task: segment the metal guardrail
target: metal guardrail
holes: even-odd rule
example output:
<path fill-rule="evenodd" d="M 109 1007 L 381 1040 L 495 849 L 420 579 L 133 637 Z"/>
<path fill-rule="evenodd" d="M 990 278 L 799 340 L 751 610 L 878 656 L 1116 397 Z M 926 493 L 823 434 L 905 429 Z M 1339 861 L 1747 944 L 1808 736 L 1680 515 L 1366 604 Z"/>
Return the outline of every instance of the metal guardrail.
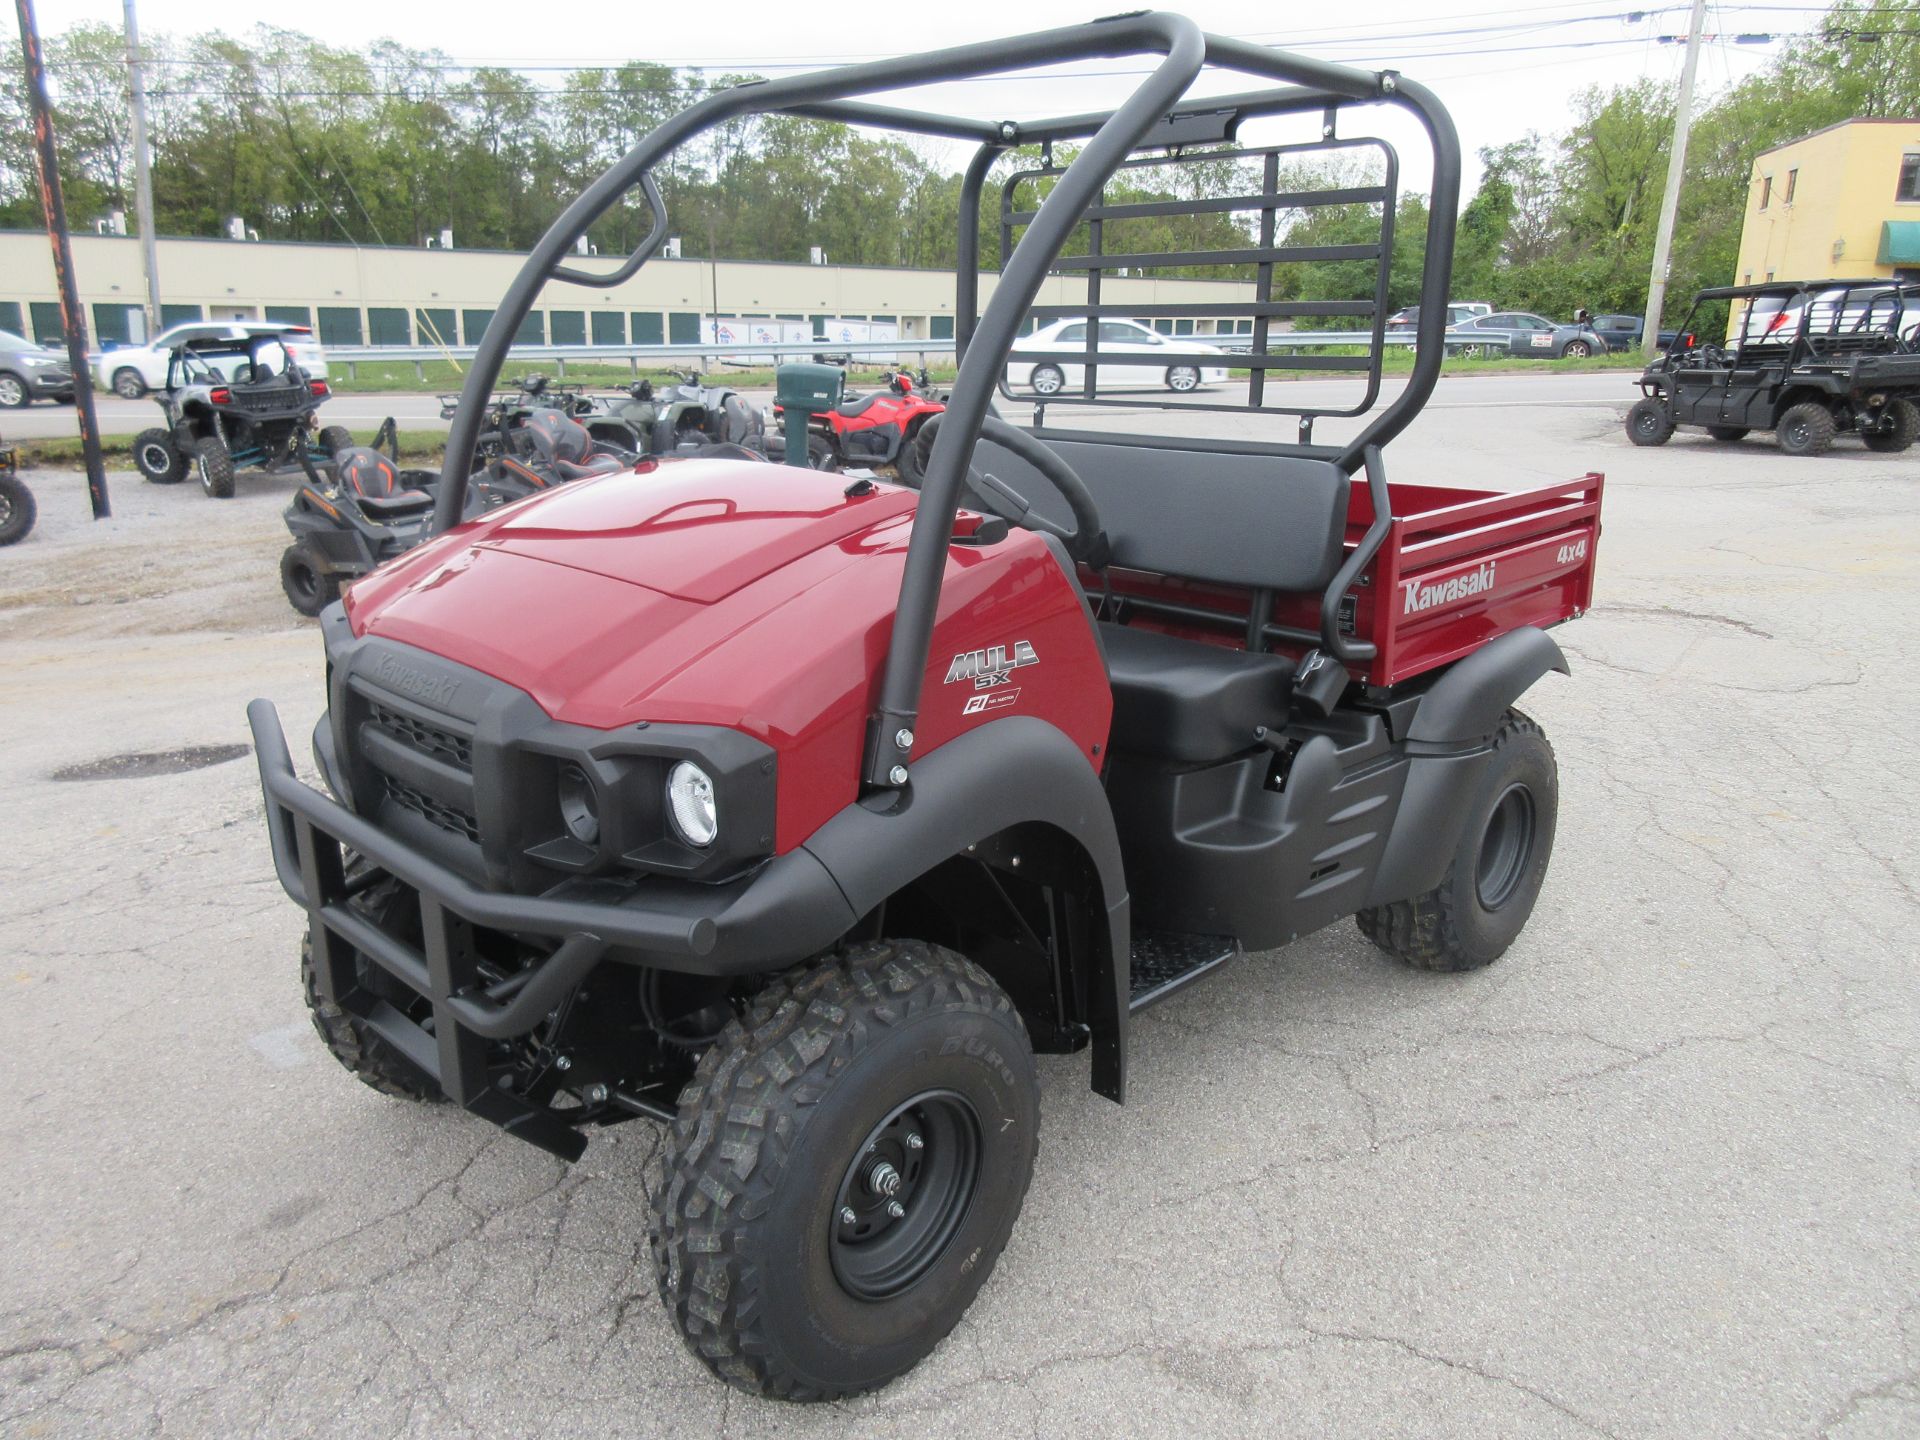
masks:
<path fill-rule="evenodd" d="M 643 361 L 655 366 L 665 361 L 714 357 L 763 357 L 777 364 L 786 359 L 823 354 L 869 355 L 890 360 L 902 355 L 913 356 L 924 367 L 928 356 L 953 354 L 955 340 L 928 338 L 849 342 L 816 339 L 806 342 L 756 343 L 725 342 L 675 343 L 655 345 L 515 345 L 510 352 L 511 360 L 554 362 L 564 378 L 567 364 L 626 360 L 632 373 L 638 374 Z M 411 363 L 424 381 L 424 363 L 450 360 L 471 362 L 478 346 L 329 346 L 324 346 L 328 365 L 345 364 L 349 377 L 357 380 L 358 363 Z"/>

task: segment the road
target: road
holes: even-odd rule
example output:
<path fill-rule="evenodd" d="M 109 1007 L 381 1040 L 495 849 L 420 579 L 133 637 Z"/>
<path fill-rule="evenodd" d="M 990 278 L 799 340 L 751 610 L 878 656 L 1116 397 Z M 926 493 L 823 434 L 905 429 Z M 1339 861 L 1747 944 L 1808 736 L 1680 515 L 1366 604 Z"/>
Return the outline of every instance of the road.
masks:
<path fill-rule="evenodd" d="M 1431 407 L 1451 408 L 1466 407 L 1600 406 L 1618 404 L 1622 395 L 1631 396 L 1632 376 L 1618 372 L 1570 375 L 1554 373 L 1443 377 Z M 326 422 L 369 433 L 387 416 L 394 416 L 404 430 L 445 431 L 436 395 L 413 393 L 342 394 L 329 399 L 322 412 Z M 25 409 L 0 413 L 0 432 L 14 439 L 42 439 L 78 434 L 73 408 L 39 402 Z M 131 435 L 159 423 L 161 415 L 152 399 L 129 401 L 112 395 L 96 394 L 95 399 L 102 434 Z M 1326 404 L 1356 393 L 1351 381 L 1305 381 L 1286 386 L 1288 396 L 1312 396 L 1315 403 Z M 1202 392 L 1202 398 L 1237 400 L 1245 395 L 1244 383 Z M 771 405 L 771 391 L 748 391 L 758 404 Z"/>
<path fill-rule="evenodd" d="M 1461 977 L 1398 969 L 1344 923 L 1228 969 L 1141 1017 L 1124 1109 L 1090 1094 L 1085 1057 L 1046 1058 L 1040 1164 L 1014 1239 L 966 1320 L 923 1366 L 880 1394 L 829 1408 L 785 1408 L 727 1392 L 684 1352 L 656 1300 L 642 1242 L 659 1136 L 645 1123 L 603 1133 L 570 1169 L 465 1115 L 382 1098 L 340 1073 L 307 1026 L 295 970 L 301 920 L 272 877 L 255 779 L 244 757 L 179 774 L 100 779 L 99 760 L 190 746 L 243 745 L 245 700 L 274 699 L 300 752 L 323 702 L 317 631 L 287 610 L 274 578 L 288 482 L 247 476 L 230 503 L 115 476 L 115 519 L 90 525 L 75 475 L 37 475 L 43 528 L 0 558 L 0 795 L 8 852 L 0 903 L 7 1043 L 0 1048 L 0 1432 L 22 1436 L 760 1436 L 1659 1437 L 1920 1435 L 1920 758 L 1920 453 L 1885 458 L 1848 444 L 1818 462 L 1692 438 L 1637 451 L 1621 435 L 1619 378 L 1456 380 L 1389 454 L 1396 478 L 1509 487 L 1598 469 L 1609 473 L 1597 608 L 1560 632 L 1573 668 L 1527 697 L 1557 748 L 1563 792 L 1554 862 L 1532 925 L 1497 966 Z"/>

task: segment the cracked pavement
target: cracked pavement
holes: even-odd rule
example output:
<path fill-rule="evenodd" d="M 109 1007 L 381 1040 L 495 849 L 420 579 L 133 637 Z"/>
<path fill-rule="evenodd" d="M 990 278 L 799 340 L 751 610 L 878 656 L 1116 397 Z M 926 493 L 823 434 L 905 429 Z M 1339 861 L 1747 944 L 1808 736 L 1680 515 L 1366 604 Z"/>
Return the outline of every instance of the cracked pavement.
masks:
<path fill-rule="evenodd" d="M 283 486 L 248 476 L 231 504 L 114 477 L 121 519 L 91 527 L 76 476 L 36 474 L 43 529 L 0 557 L 4 971 L 0 1063 L 0 1433 L 21 1436 L 496 1436 L 1112 1434 L 1613 1437 L 1920 1436 L 1920 994 L 1915 981 L 1920 455 L 1875 456 L 1848 442 L 1816 462 L 1684 435 L 1662 450 L 1631 449 L 1617 423 L 1633 392 L 1619 376 L 1617 406 L 1541 404 L 1551 380 L 1456 382 L 1388 456 L 1395 479 L 1508 487 L 1600 469 L 1609 475 L 1596 611 L 1558 633 L 1574 667 L 1530 695 L 1562 764 L 1555 860 L 1532 925 L 1500 964 L 1468 977 L 1397 969 L 1346 923 L 1232 967 L 1141 1017 L 1125 1109 L 1090 1094 L 1084 1057 L 1047 1058 L 1037 1177 L 1011 1244 L 973 1310 L 925 1365 L 876 1396 L 826 1408 L 772 1406 L 725 1390 L 685 1353 L 655 1299 L 643 1231 L 660 1136 L 644 1122 L 603 1133 L 571 1168 L 455 1111 L 384 1099 L 338 1071 L 306 1026 L 295 966 L 300 918 L 273 881 L 249 762 L 160 777 L 53 783 L 51 771 L 118 753 L 245 740 L 244 701 L 267 694 L 298 738 L 321 707 L 317 638 L 276 590 Z"/>

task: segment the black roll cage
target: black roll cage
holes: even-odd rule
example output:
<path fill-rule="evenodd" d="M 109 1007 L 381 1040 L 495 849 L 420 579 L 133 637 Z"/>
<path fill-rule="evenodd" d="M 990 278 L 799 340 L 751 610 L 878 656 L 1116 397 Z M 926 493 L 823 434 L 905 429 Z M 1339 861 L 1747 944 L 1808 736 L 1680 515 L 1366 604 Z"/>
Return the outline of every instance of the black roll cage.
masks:
<path fill-rule="evenodd" d="M 994 398 L 1019 326 L 1061 250 L 1113 174 L 1142 147 L 1175 147 L 1249 118 L 1320 113 L 1325 137 L 1345 104 L 1392 104 L 1412 113 L 1428 134 L 1433 161 L 1415 362 L 1405 389 L 1344 446 L 1220 444 L 1235 451 L 1331 459 L 1350 475 L 1365 466 L 1374 522 L 1333 583 L 1342 587 L 1377 552 L 1392 518 L 1380 448 L 1405 428 L 1431 395 L 1440 370 L 1460 182 L 1460 148 L 1450 116 L 1432 92 L 1392 71 L 1363 71 L 1203 32 L 1185 17 L 1149 10 L 1026 35 L 737 86 L 704 99 L 657 127 L 583 192 L 543 235 L 501 300 L 483 336 L 452 421 L 434 517 L 436 533 L 459 524 L 484 408 L 521 323 L 549 278 L 592 287 L 620 283 L 638 271 L 666 239 L 668 217 L 651 172 L 660 161 L 701 133 L 742 115 L 775 113 L 975 142 L 980 146 L 963 177 L 956 272 L 956 336 L 959 370 L 922 484 L 888 648 L 878 709 L 871 719 L 862 781 L 870 787 L 897 788 L 907 764 L 950 538 L 970 457 Z M 1143 55 L 1164 57 L 1117 109 L 1032 122 L 984 121 L 870 103 L 851 98 L 931 83 L 1026 70 L 1051 63 Z M 978 218 L 982 192 L 994 161 L 1009 148 L 1064 140 L 1084 142 L 1003 262 L 999 285 L 983 313 L 978 303 Z M 619 269 L 600 275 L 565 264 L 578 238 L 637 184 L 653 216 L 649 233 Z M 1280 84 L 1251 92 L 1183 98 L 1207 66 Z M 1323 637 L 1335 659 L 1364 659 L 1371 646 L 1344 638 L 1330 621 Z M 1330 588 L 1325 615 L 1334 615 L 1339 597 Z"/>

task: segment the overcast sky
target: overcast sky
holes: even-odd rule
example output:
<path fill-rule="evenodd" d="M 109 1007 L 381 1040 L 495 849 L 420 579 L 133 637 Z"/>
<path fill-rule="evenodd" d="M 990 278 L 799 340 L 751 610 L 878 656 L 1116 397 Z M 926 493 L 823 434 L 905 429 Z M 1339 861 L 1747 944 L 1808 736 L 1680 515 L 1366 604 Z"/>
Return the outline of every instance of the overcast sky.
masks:
<path fill-rule="evenodd" d="M 337 46 L 355 47 L 385 36 L 416 48 L 438 48 L 459 62 L 534 66 L 642 60 L 776 74 L 1080 22 L 1120 7 L 1095 0 L 972 0 L 960 5 L 894 0 L 825 6 L 745 0 L 716 4 L 695 0 L 571 0 L 545 25 L 525 6 L 445 0 L 329 0 L 326 5 L 257 12 Z M 1452 111 L 1468 158 L 1468 190 L 1478 177 L 1473 152 L 1535 130 L 1551 135 L 1570 124 L 1570 98 L 1583 85 L 1678 77 L 1685 47 L 1658 39 L 1685 32 L 1689 7 L 1667 1 L 1641 10 L 1621 0 L 1547 0 L 1537 5 L 1493 0 L 1361 0 L 1345 5 L 1276 3 L 1272 0 L 1187 0 L 1175 7 L 1209 30 L 1368 68 L 1395 68 L 1432 86 Z M 1098 62 L 1072 75 L 1056 65 L 1037 78 L 973 82 L 914 98 L 959 112 L 1014 120 L 1098 108 L 1126 95 L 1129 62 Z M 1707 31 L 1725 37 L 1704 46 L 1699 83 L 1710 93 L 1759 69 L 1780 45 L 1733 43 L 1735 33 L 1801 33 L 1817 23 L 1820 5 L 1769 0 L 1753 5 L 1709 5 Z M 201 0 L 139 0 L 144 31 L 191 32 L 216 22 L 238 32 L 248 23 L 239 9 L 210 8 Z M 121 23 L 121 0 L 38 0 L 39 24 L 48 35 L 84 19 Z M 1426 159 L 1411 130 L 1387 123 L 1378 130 L 1404 150 L 1406 188 L 1421 189 Z M 18 44 L 10 5 L 4 21 L 11 44 Z M 1242 139 L 1293 138 L 1258 132 Z"/>

